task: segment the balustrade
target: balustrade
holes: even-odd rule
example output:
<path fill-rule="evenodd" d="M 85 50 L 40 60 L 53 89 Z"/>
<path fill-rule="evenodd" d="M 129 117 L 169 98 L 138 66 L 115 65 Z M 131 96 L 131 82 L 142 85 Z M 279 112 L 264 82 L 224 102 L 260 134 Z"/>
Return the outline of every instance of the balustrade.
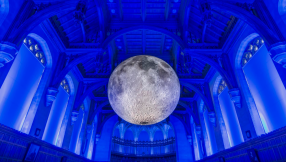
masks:
<path fill-rule="evenodd" d="M 112 153 L 128 155 L 145 156 L 161 155 L 166 154 L 172 154 L 176 152 L 175 142 L 175 138 L 174 137 L 166 139 L 167 140 L 149 141 L 137 141 L 125 140 L 118 137 L 113 137 L 112 140 Z"/>

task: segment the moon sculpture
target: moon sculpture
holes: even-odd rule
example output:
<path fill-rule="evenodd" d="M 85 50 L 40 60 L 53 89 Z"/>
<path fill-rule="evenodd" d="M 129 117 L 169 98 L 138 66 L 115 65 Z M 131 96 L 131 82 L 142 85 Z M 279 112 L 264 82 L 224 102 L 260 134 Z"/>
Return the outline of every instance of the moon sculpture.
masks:
<path fill-rule="evenodd" d="M 138 56 L 132 57 L 126 60 L 116 67 L 109 80 L 108 87 L 108 95 L 109 101 L 113 109 L 119 117 L 131 123 L 139 125 L 149 125 L 157 123 L 168 117 L 175 109 L 178 103 L 180 95 L 180 85 L 178 77 L 170 65 L 158 58 L 146 55 L 140 55 Z"/>

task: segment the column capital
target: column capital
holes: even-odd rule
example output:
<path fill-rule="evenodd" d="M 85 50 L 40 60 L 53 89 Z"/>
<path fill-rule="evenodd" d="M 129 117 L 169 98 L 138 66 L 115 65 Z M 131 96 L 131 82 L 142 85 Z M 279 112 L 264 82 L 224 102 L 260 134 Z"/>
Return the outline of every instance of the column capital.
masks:
<path fill-rule="evenodd" d="M 58 89 L 51 87 L 49 87 L 46 92 L 46 107 L 47 107 L 51 106 L 53 102 L 56 98 L 58 91 Z"/>
<path fill-rule="evenodd" d="M 96 134 L 96 144 L 97 144 L 101 136 L 100 134 Z"/>
<path fill-rule="evenodd" d="M 71 116 L 71 125 L 75 125 L 73 124 L 77 121 L 79 113 L 78 111 L 73 110 Z"/>
<path fill-rule="evenodd" d="M 240 90 L 237 88 L 232 88 L 234 89 L 230 89 L 229 92 L 230 97 L 236 108 L 241 108 L 241 99 Z"/>
<path fill-rule="evenodd" d="M 87 127 L 86 132 L 87 130 L 87 134 L 90 134 L 92 131 L 93 125 L 88 124 Z"/>
<path fill-rule="evenodd" d="M 216 126 L 216 117 L 215 112 L 208 112 L 209 121 L 211 122 L 213 126 Z"/>
<path fill-rule="evenodd" d="M 188 142 L 191 144 L 189 145 L 193 145 L 193 143 L 192 136 L 190 135 L 187 136 Z"/>
<path fill-rule="evenodd" d="M 270 55 L 274 61 L 280 64 L 285 68 L 286 68 L 286 42 L 281 42 L 283 43 L 278 43 L 271 46 L 269 51 Z"/>
<path fill-rule="evenodd" d="M 201 126 L 196 126 L 195 128 L 196 132 L 200 139 L 201 135 Z"/>
<path fill-rule="evenodd" d="M 15 45 L 14 44 L 6 43 L 0 43 L 0 68 L 4 66 L 5 66 L 5 64 L 13 60 L 18 53 L 18 51 Z"/>

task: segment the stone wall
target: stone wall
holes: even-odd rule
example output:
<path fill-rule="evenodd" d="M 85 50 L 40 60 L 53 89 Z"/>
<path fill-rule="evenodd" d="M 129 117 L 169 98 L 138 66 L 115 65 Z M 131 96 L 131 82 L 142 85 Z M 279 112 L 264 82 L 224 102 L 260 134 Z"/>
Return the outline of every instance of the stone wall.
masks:
<path fill-rule="evenodd" d="M 68 151 L 50 144 L 39 139 L 26 134 L 20 132 L 11 128 L 7 127 L 3 125 L 0 125 L 0 161 L 3 162 L 21 162 L 23 161 L 28 150 L 30 144 L 33 143 L 40 146 L 40 149 L 36 157 L 36 158 L 35 162 L 61 162 L 62 157 L 67 157 L 67 162 L 88 162 L 92 161 L 85 158 Z"/>
<path fill-rule="evenodd" d="M 228 162 L 233 161 L 245 162 L 249 162 L 251 161 L 247 151 L 249 151 L 254 149 L 257 155 L 257 156 L 261 162 L 272 161 L 286 161 L 286 127 L 282 128 L 274 131 L 268 134 L 263 135 L 233 147 L 217 153 L 211 156 L 205 158 L 199 161 L 200 162 L 219 162 L 224 161 Z"/>

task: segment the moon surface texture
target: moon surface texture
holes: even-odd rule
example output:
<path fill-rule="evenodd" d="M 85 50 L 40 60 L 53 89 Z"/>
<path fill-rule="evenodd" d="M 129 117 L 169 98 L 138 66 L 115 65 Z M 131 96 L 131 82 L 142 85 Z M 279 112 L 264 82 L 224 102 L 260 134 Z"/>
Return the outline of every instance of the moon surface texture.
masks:
<path fill-rule="evenodd" d="M 124 61 L 115 68 L 109 80 L 108 87 L 108 96 L 110 104 L 119 117 L 131 123 L 139 125 L 149 125 L 157 123 L 165 119 L 173 112 L 177 105 L 180 97 L 180 85 L 178 77 L 170 65 L 158 58 L 146 55 L 141 55 L 132 57 Z"/>

